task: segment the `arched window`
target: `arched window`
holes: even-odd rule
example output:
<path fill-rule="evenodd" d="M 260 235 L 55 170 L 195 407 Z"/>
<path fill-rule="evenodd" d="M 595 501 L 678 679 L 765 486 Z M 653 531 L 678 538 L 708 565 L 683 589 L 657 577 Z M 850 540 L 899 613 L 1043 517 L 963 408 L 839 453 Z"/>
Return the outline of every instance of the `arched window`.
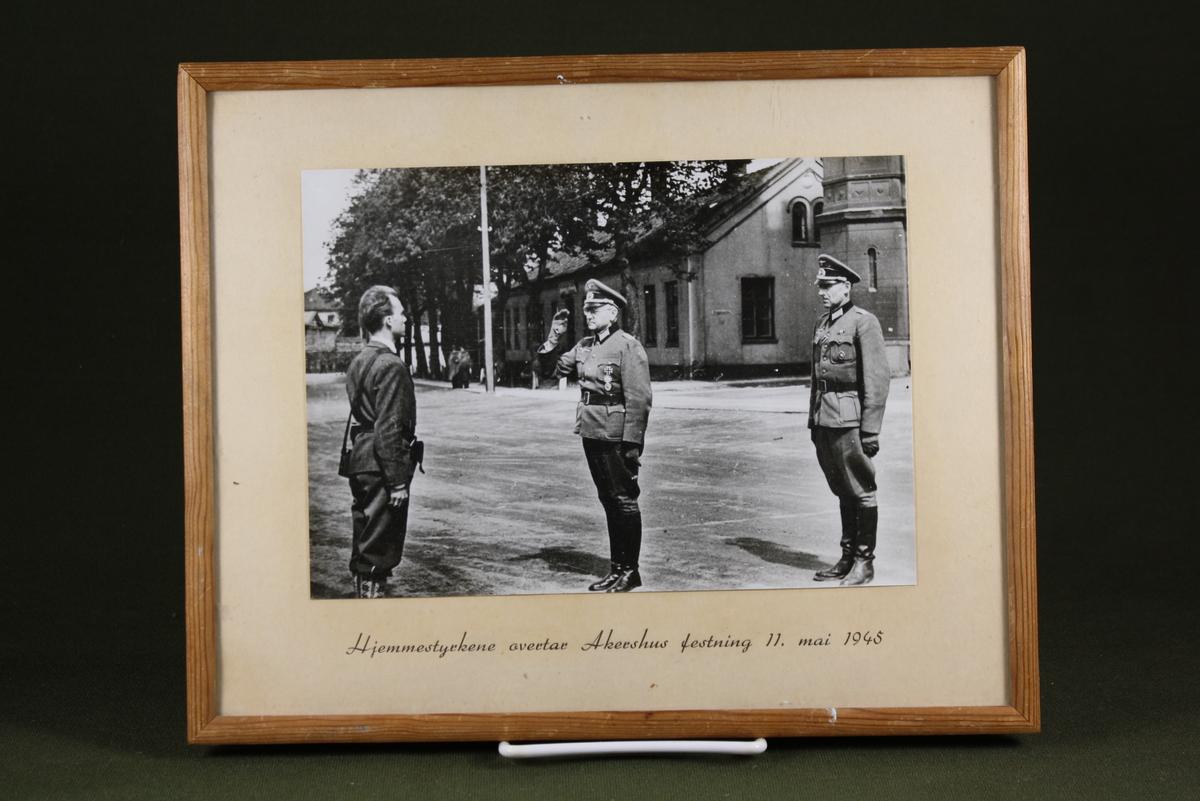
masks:
<path fill-rule="evenodd" d="M 823 201 L 819 200 L 814 202 L 813 207 L 813 223 L 812 227 L 813 241 L 819 243 L 821 240 L 820 222 L 816 219 L 823 213 Z"/>
<path fill-rule="evenodd" d="M 809 242 L 809 206 L 802 200 L 798 198 L 793 200 L 791 208 L 792 228 L 792 240 L 793 244 L 801 244 Z"/>
<path fill-rule="evenodd" d="M 868 290 L 873 292 L 878 290 L 878 266 L 877 251 L 873 246 L 867 250 L 868 262 Z"/>

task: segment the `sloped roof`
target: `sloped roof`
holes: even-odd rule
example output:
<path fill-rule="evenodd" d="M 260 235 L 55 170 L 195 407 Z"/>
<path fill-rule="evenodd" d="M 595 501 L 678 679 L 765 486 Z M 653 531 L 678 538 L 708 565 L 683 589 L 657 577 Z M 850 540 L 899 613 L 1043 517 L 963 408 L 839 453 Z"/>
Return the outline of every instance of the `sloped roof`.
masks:
<path fill-rule="evenodd" d="M 802 159 L 796 158 L 782 159 L 776 164 L 747 176 L 745 185 L 734 195 L 703 213 L 705 234 L 710 234 L 724 223 L 750 204 L 788 174 Z M 712 242 L 719 241 L 723 234 Z"/>
<path fill-rule="evenodd" d="M 698 211 L 697 216 L 705 236 L 710 234 L 765 192 L 788 173 L 801 159 L 791 158 L 745 176 L 744 184 L 736 194 L 715 205 Z M 603 270 L 616 254 L 613 248 L 606 248 L 595 261 L 587 257 L 563 253 L 547 263 L 546 279 L 550 280 L 570 276 L 593 269 L 598 272 Z M 606 241 L 609 235 L 601 231 L 596 237 L 600 241 Z M 728 232 L 728 230 L 711 242 L 720 241 Z M 642 236 L 644 240 L 653 230 Z"/>
<path fill-rule="evenodd" d="M 341 308 L 336 302 L 334 298 L 326 293 L 322 288 L 318 287 L 309 290 L 304 293 L 304 307 L 305 311 L 335 311 L 340 312 Z"/>
<path fill-rule="evenodd" d="M 305 310 L 304 315 L 305 327 L 316 329 L 336 329 L 340 328 L 340 314 L 334 314 L 334 321 L 329 321 L 323 318 L 331 316 L 328 311 L 320 312 L 313 310 Z"/>

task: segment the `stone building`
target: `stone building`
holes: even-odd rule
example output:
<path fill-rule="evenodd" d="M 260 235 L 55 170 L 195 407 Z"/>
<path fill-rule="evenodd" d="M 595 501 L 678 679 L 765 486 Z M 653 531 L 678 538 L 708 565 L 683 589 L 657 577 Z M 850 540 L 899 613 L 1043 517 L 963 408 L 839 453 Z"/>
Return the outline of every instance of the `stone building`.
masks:
<path fill-rule="evenodd" d="M 642 337 L 655 377 L 770 375 L 807 373 L 811 366 L 811 337 L 822 308 L 814 288 L 818 254 L 827 252 L 848 264 L 864 278 L 853 293 L 854 302 L 878 315 L 881 321 L 894 374 L 907 374 L 909 368 L 905 189 L 903 157 L 785 158 L 753 173 L 740 193 L 709 213 L 704 236 L 709 245 L 683 260 L 645 258 L 632 267 L 643 321 Z M 573 310 L 568 337 L 582 337 L 582 285 L 592 277 L 619 288 L 619 273 L 609 264 L 594 265 L 579 259 L 563 259 L 537 287 L 512 294 L 502 310 L 503 350 L 507 363 L 524 363 L 544 337 L 545 326 L 559 307 Z"/>
<path fill-rule="evenodd" d="M 342 325 L 341 310 L 332 297 L 317 288 L 304 292 L 304 319 L 306 351 L 331 351 L 336 349 L 338 334 Z"/>

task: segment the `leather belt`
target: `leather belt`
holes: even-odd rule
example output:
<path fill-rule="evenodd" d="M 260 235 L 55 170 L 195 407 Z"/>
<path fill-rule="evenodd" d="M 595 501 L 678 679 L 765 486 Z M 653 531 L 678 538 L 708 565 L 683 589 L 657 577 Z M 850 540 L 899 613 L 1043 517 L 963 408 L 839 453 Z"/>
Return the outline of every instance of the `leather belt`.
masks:
<path fill-rule="evenodd" d="M 617 406 L 624 405 L 625 401 L 623 396 L 612 396 L 600 393 L 585 390 L 581 392 L 581 404 L 586 405 Z"/>
<path fill-rule="evenodd" d="M 829 392 L 858 392 L 858 387 L 856 382 L 848 382 L 819 379 L 813 380 L 812 385 L 816 392 L 822 393 Z"/>

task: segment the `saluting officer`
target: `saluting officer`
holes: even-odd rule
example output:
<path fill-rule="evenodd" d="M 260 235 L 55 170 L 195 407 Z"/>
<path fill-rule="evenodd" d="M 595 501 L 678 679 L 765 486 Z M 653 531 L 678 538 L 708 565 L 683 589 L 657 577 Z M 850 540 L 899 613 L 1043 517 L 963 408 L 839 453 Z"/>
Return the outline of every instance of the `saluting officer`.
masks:
<path fill-rule="evenodd" d="M 347 369 L 346 384 L 354 423 L 348 427 L 353 443 L 347 472 L 352 496 L 352 546 L 349 564 L 357 597 L 372 598 L 387 597 L 387 578 L 400 562 L 406 534 L 410 484 L 415 467 L 412 448 L 415 441 L 416 407 L 413 383 L 407 366 L 398 354 L 394 338 L 404 331 L 405 317 L 403 306 L 395 291 L 387 286 L 373 286 L 362 295 L 359 305 L 359 329 L 370 338 Z"/>
<path fill-rule="evenodd" d="M 818 257 L 817 291 L 827 312 L 818 320 L 811 349 L 813 370 L 808 423 L 819 462 L 832 492 L 839 497 L 841 513 L 841 557 L 835 565 L 815 573 L 814 581 L 841 579 L 840 585 L 854 586 L 868 583 L 875 577 L 873 564 L 878 520 L 875 473 L 872 457 L 879 451 L 879 435 L 890 383 L 890 374 L 880 322 L 874 315 L 850 302 L 851 286 L 860 281 L 860 276 L 836 258 L 823 254 Z"/>
<path fill-rule="evenodd" d="M 612 566 L 607 576 L 589 586 L 590 591 L 627 592 L 642 585 L 639 569 L 642 524 L 638 500 L 640 493 L 638 474 L 652 396 L 647 354 L 639 340 L 619 328 L 618 317 L 628 303 L 621 294 L 595 279 L 585 283 L 584 316 L 590 334 L 557 358 L 555 375 L 577 378 L 581 392 L 575 431 L 580 434 L 591 475 L 606 514 Z M 565 332 L 569 313 L 565 308 L 554 315 L 548 339 L 537 352 L 547 358 L 559 349 L 559 338 Z"/>

